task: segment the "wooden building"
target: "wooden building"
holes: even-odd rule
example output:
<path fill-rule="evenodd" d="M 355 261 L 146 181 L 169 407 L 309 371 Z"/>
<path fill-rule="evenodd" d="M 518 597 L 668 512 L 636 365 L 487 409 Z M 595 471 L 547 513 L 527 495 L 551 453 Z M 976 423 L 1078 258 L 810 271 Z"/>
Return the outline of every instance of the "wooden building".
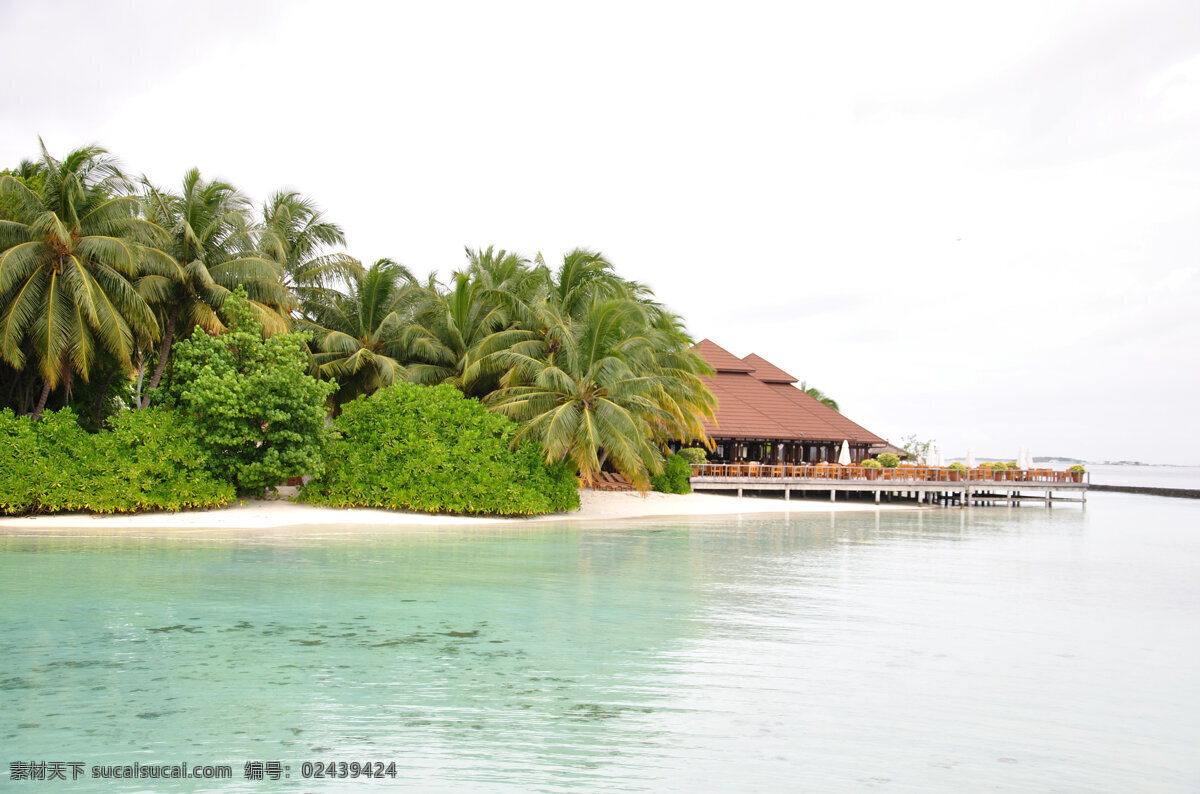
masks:
<path fill-rule="evenodd" d="M 695 348 L 716 371 L 714 376 L 702 379 L 718 400 L 715 422 L 706 422 L 705 429 L 717 447 L 708 456 L 713 462 L 808 463 L 837 461 L 843 440 L 848 443 L 852 462 L 856 463 L 870 456 L 872 448 L 882 448 L 886 441 L 811 397 L 796 386 L 797 379 L 754 353 L 740 359 L 706 338 Z"/>

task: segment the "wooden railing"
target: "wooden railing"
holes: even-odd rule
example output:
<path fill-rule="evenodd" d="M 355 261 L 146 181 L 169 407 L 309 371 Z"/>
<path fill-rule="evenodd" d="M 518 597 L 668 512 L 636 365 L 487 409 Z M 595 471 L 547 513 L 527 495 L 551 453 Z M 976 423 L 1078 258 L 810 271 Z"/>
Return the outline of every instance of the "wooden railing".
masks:
<path fill-rule="evenodd" d="M 1089 482 L 1087 472 L 1069 472 L 1050 469 L 1015 469 L 995 470 L 983 468 L 967 469 L 953 469 L 941 467 L 904 466 L 890 469 L 830 464 L 763 464 L 751 463 L 703 463 L 693 465 L 693 477 L 728 478 L 772 478 L 794 480 L 834 480 L 887 481 L 900 483 L 973 482 L 1035 483 L 1046 484 L 1079 484 Z"/>

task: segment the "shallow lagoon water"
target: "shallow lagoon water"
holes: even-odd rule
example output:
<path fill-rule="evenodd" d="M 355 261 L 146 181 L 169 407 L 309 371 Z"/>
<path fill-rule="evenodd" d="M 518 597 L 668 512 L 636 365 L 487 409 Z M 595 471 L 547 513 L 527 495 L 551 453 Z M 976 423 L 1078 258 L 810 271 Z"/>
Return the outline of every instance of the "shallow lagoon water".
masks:
<path fill-rule="evenodd" d="M 703 519 L 342 534 L 300 530 L 294 535 L 149 537 L 142 533 L 0 536 L 0 742 L 4 776 L 12 760 L 232 764 L 233 781 L 16 783 L 37 790 L 175 791 L 361 790 L 395 786 L 426 790 L 861 790 L 1196 791 L 1200 784 L 1200 504 L 1186 500 L 1095 493 L 1087 505 Z M 302 761 L 396 761 L 396 780 L 303 781 Z M 242 780 L 243 763 L 282 760 L 293 777 L 280 783 Z"/>

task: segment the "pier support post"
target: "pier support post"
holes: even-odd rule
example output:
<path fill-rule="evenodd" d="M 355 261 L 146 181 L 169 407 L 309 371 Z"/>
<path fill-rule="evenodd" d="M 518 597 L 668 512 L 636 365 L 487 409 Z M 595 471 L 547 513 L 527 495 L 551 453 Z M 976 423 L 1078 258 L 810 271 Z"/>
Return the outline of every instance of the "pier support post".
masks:
<path fill-rule="evenodd" d="M 874 495 L 875 497 L 875 504 L 880 504 L 881 498 L 881 492 L 878 490 L 876 490 Z"/>
<path fill-rule="evenodd" d="M 1052 491 L 1047 488 L 1045 500 L 1045 504 L 1047 508 L 1051 507 L 1052 497 Z"/>
<path fill-rule="evenodd" d="M 791 493 L 790 487 L 785 487 L 785 501 L 790 501 L 790 491 Z"/>
<path fill-rule="evenodd" d="M 743 495 L 743 488 L 739 486 L 737 490 L 737 494 L 740 499 Z"/>
<path fill-rule="evenodd" d="M 831 488 L 831 502 L 832 502 L 836 501 L 836 490 Z"/>

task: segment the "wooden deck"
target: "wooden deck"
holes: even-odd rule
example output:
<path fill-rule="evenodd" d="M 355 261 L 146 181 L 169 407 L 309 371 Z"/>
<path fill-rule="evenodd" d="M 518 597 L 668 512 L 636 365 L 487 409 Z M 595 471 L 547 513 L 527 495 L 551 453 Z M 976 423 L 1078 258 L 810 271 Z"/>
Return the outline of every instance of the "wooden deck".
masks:
<path fill-rule="evenodd" d="M 1056 501 L 1085 502 L 1089 479 L 1087 474 L 1043 469 L 1006 470 L 975 469 L 961 470 L 933 467 L 900 467 L 893 469 L 875 469 L 856 466 L 742 463 L 726 464 L 703 463 L 693 466 L 692 489 L 700 491 L 737 491 L 739 496 L 745 491 L 783 491 L 786 500 L 794 492 L 828 492 L 834 501 L 839 493 L 873 493 L 876 504 L 884 497 L 913 499 L 919 503 L 973 504 L 1015 503 L 1033 498 L 1048 505 Z"/>

